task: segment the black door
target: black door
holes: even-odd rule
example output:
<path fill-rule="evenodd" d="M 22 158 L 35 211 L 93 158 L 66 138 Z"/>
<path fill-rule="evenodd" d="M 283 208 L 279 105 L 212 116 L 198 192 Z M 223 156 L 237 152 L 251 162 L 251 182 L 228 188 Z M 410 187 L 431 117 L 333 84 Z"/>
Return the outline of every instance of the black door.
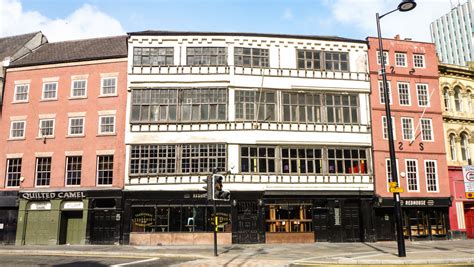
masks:
<path fill-rule="evenodd" d="M 261 243 L 265 241 L 263 239 L 260 235 L 261 222 L 261 218 L 258 205 L 256 200 L 241 200 L 237 202 L 236 209 L 236 223 L 237 227 L 233 233 L 233 243 L 248 244 L 257 243 Z"/>
<path fill-rule="evenodd" d="M 375 213 L 375 218 L 376 226 L 375 224 L 376 232 L 376 237 L 377 241 L 390 241 L 395 240 L 394 230 L 393 219 L 393 211 L 389 209 L 377 209 Z"/>
<path fill-rule="evenodd" d="M 326 208 L 314 208 L 313 211 L 313 221 L 315 236 L 315 240 L 318 241 L 327 242 L 328 240 L 328 209 Z"/>
<path fill-rule="evenodd" d="M 17 223 L 18 214 L 18 210 L 14 209 L 0 209 L 0 244 L 7 245 L 14 245 L 15 243 Z"/>
<path fill-rule="evenodd" d="M 353 203 L 349 202 L 349 203 L 346 202 L 343 207 L 342 212 L 343 242 L 361 242 L 361 230 L 360 232 L 361 225 L 360 218 L 359 213 L 360 215 L 360 209 L 358 203 Z"/>
<path fill-rule="evenodd" d="M 91 244 L 114 244 L 115 240 L 116 220 L 116 213 L 113 209 L 113 211 L 91 211 L 92 220 L 91 223 L 91 227 L 90 240 Z"/>

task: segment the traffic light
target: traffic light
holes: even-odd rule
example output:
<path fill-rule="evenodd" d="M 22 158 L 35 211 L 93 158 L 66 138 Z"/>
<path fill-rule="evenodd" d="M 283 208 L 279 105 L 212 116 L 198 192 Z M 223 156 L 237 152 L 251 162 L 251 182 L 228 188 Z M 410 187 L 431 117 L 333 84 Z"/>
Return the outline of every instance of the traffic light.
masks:
<path fill-rule="evenodd" d="M 225 190 L 223 190 L 223 183 L 224 177 L 221 175 L 217 174 L 213 174 L 212 178 L 213 186 L 213 191 L 214 189 L 213 195 L 213 199 L 216 200 L 226 200 L 226 201 L 230 200 L 230 192 Z"/>
<path fill-rule="evenodd" d="M 212 200 L 214 195 L 214 189 L 213 182 L 214 178 L 209 176 L 207 178 L 203 179 L 203 182 L 207 184 L 202 188 L 205 190 L 207 194 L 207 198 L 208 200 Z"/>

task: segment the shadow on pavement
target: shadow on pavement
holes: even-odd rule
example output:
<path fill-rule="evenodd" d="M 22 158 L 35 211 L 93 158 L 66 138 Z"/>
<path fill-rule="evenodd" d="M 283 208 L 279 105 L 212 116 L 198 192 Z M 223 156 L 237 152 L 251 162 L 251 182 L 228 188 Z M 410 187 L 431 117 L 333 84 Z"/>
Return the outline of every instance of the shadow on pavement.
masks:
<path fill-rule="evenodd" d="M 104 264 L 93 261 L 76 261 L 78 262 L 74 262 L 61 264 L 52 265 L 52 266 L 57 267 L 77 267 L 81 266 L 100 267 L 109 266 Z"/>

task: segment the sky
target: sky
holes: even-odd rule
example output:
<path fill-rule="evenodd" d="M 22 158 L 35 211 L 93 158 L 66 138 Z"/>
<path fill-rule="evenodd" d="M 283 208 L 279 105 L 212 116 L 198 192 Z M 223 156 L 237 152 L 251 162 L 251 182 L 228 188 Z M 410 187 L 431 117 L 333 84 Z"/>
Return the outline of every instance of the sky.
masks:
<path fill-rule="evenodd" d="M 396 8 L 401 0 L 0 0 L 0 37 L 15 35 L 42 30 L 50 42 L 126 34 L 128 32 L 151 30 L 272 33 L 314 35 L 332 35 L 363 40 L 368 36 L 376 36 L 376 13 L 385 13 Z M 382 35 L 387 38 L 392 38 L 399 33 L 402 38 L 411 38 L 418 41 L 431 42 L 429 24 L 449 11 L 452 4 L 463 3 L 467 0 L 417 0 L 417 7 L 409 12 L 396 12 L 385 17 L 381 21 Z"/>

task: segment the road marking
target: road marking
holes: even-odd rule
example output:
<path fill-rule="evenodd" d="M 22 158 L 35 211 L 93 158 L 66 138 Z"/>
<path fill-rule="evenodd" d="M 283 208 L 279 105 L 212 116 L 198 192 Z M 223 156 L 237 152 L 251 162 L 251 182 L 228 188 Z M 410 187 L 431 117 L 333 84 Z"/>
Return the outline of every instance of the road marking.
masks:
<path fill-rule="evenodd" d="M 136 261 L 125 263 L 113 265 L 110 266 L 112 267 L 116 267 L 130 265 L 142 263 L 158 260 L 160 258 L 153 258 L 149 259 Z"/>

